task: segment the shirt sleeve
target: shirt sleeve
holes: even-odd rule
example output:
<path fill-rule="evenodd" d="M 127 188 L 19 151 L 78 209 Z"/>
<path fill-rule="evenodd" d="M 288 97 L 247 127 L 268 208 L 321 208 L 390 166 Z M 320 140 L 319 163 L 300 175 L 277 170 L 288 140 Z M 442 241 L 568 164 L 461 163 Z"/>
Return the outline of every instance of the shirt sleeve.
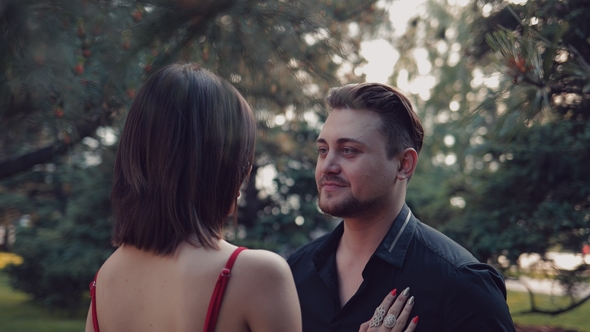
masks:
<path fill-rule="evenodd" d="M 506 290 L 503 276 L 490 265 L 479 263 L 471 263 L 457 269 L 455 276 L 448 285 L 444 310 L 443 331 L 465 332 L 470 331 L 491 331 L 495 332 L 506 331 L 514 332 L 515 328 L 506 301 Z"/>

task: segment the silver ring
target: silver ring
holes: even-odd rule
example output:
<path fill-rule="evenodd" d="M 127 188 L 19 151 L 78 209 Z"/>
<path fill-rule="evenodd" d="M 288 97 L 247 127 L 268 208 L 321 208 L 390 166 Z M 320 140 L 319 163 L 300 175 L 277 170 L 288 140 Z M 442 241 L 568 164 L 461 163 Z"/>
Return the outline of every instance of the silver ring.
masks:
<path fill-rule="evenodd" d="M 383 325 L 388 328 L 393 328 L 395 325 L 397 321 L 397 320 L 395 316 L 396 315 L 390 314 L 386 316 L 383 322 Z"/>
<path fill-rule="evenodd" d="M 380 307 L 377 307 L 373 316 L 370 322 L 369 328 L 370 327 L 379 327 L 384 318 L 386 312 L 385 309 L 379 306 Z"/>

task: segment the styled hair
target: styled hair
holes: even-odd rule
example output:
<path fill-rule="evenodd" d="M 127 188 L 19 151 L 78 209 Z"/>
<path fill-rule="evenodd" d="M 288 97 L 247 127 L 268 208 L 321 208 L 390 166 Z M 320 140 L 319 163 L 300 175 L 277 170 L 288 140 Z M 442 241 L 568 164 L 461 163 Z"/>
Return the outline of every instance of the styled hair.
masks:
<path fill-rule="evenodd" d="M 388 142 L 387 149 L 388 158 L 392 158 L 406 148 L 413 148 L 419 153 L 422 147 L 423 141 L 424 131 L 419 118 L 413 109 L 410 100 L 394 87 L 379 83 L 361 83 L 359 84 L 351 84 L 340 87 L 333 88 L 329 91 L 326 101 L 330 109 L 336 109 L 343 108 L 374 111 L 379 114 L 382 124 L 381 131 L 386 137 Z"/>
<path fill-rule="evenodd" d="M 113 241 L 115 245 L 133 245 L 139 249 L 163 255 L 173 254 L 180 243 L 186 241 L 196 246 L 217 248 L 217 240 L 223 238 L 222 228 L 232 208 L 237 206 L 237 196 L 241 185 L 249 174 L 255 147 L 256 123 L 251 107 L 235 88 L 221 78 L 195 64 L 173 64 L 160 69 L 150 77 L 139 91 L 129 111 L 120 140 L 114 170 L 114 181 L 111 197 L 115 218 Z"/>

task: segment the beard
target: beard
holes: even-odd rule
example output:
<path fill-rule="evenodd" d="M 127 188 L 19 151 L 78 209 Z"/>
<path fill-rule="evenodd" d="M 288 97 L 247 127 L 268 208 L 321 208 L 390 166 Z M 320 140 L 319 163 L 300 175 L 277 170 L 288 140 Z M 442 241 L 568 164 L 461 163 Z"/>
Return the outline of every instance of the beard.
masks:
<path fill-rule="evenodd" d="M 332 216 L 342 218 L 351 218 L 365 215 L 369 215 L 379 210 L 385 201 L 384 196 L 362 201 L 352 195 L 346 197 L 337 201 L 330 202 L 326 201 L 331 198 L 335 200 L 332 194 L 326 194 L 322 195 L 320 192 L 318 204 L 321 211 Z M 325 196 L 325 199 L 321 198 Z"/>

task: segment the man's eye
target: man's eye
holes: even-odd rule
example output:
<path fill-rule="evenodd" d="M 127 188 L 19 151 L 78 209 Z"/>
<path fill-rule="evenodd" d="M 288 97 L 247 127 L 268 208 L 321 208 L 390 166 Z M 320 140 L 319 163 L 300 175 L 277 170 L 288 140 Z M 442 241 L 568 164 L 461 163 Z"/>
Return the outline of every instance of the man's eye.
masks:
<path fill-rule="evenodd" d="M 344 155 L 349 155 L 354 153 L 354 150 L 350 148 L 344 148 L 341 150 Z"/>
<path fill-rule="evenodd" d="M 322 155 L 326 154 L 328 150 L 326 149 L 328 148 L 320 147 L 322 148 L 318 148 L 317 151 L 318 154 Z"/>

